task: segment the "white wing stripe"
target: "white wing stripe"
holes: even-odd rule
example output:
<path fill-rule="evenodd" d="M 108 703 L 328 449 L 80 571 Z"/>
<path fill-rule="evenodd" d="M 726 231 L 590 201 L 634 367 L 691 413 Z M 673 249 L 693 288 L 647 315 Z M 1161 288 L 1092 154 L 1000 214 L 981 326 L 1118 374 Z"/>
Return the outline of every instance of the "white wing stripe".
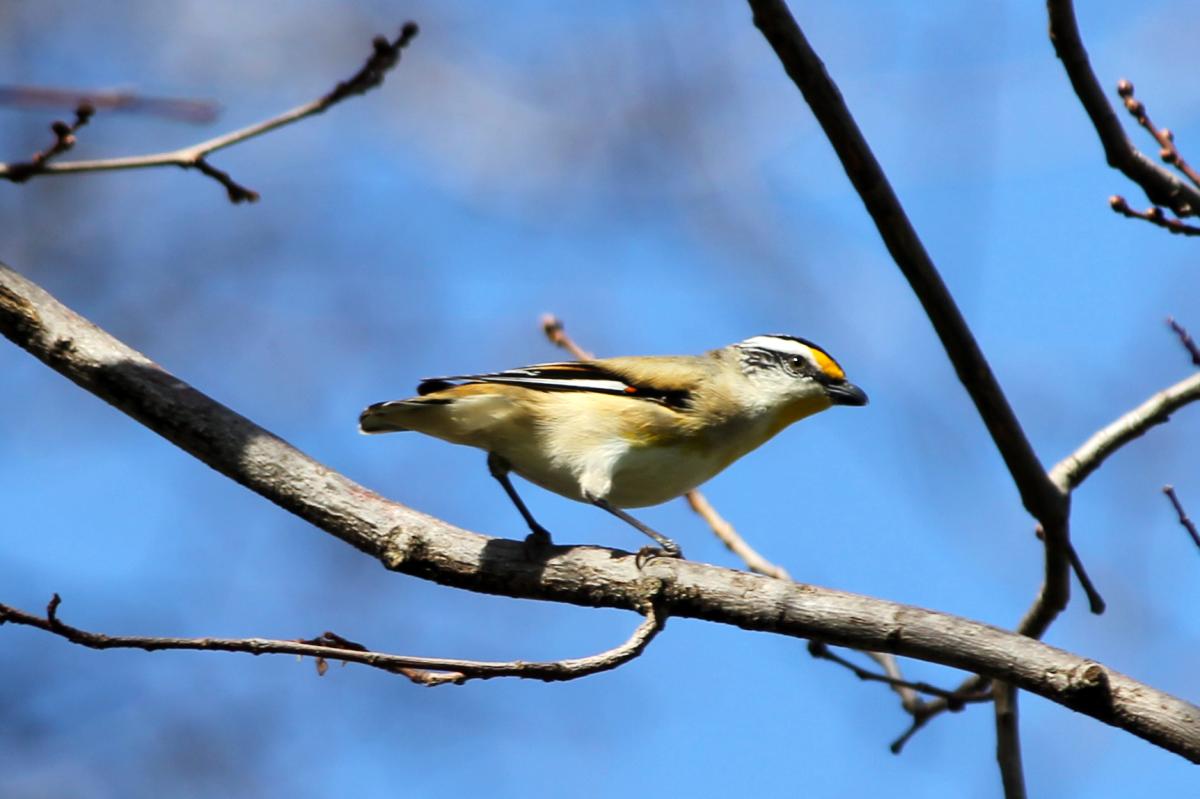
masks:
<path fill-rule="evenodd" d="M 486 382 L 501 382 L 522 385 L 569 388 L 574 389 L 624 393 L 627 385 L 619 381 L 588 379 L 561 379 L 522 377 L 506 375 L 486 378 Z"/>

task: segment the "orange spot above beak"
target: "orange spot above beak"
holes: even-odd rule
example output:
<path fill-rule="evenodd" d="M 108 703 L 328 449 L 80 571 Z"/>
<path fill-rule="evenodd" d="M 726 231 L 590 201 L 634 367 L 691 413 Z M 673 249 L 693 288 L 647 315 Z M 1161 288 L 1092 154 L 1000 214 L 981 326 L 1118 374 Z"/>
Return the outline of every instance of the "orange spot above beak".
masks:
<path fill-rule="evenodd" d="M 845 379 L 845 373 L 837 363 L 823 351 L 814 347 L 811 351 L 818 365 L 827 376 L 836 379 Z"/>

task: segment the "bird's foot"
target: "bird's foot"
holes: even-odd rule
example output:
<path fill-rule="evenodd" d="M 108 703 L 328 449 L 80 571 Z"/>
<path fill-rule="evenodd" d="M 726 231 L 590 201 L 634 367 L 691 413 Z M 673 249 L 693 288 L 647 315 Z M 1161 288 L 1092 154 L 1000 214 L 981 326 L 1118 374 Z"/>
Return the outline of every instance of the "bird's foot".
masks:
<path fill-rule="evenodd" d="M 527 558 L 530 560 L 537 560 L 542 559 L 545 555 L 545 551 L 553 544 L 551 534 L 544 528 L 538 526 L 530 529 L 531 531 L 524 540 L 524 546 Z"/>
<path fill-rule="evenodd" d="M 683 559 L 684 556 L 679 546 L 667 538 L 666 544 L 661 547 L 646 546 L 639 550 L 635 557 L 635 564 L 639 569 L 643 568 L 652 561 L 661 558 Z"/>

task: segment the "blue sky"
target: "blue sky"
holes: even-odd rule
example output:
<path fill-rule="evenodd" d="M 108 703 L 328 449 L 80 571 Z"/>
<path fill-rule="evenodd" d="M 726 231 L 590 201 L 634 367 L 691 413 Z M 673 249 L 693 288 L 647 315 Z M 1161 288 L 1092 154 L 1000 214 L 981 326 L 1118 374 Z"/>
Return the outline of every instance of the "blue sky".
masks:
<path fill-rule="evenodd" d="M 1042 553 L 1010 480 L 930 328 L 799 96 L 739 3 L 369 3 L 299 2 L 258 6 L 221 0 L 201 3 L 9 3 L 0 12 L 1 80 L 218 100 L 222 117 L 206 129 L 138 115 L 101 115 L 80 134 L 79 158 L 147 152 L 188 144 L 313 98 L 359 66 L 372 36 L 415 18 L 423 31 L 381 91 L 212 159 L 263 196 L 256 206 L 231 206 L 217 185 L 177 170 L 50 179 L 0 187 L 0 257 L 75 309 L 209 394 L 370 488 L 471 530 L 512 537 L 525 531 L 476 452 L 413 436 L 362 438 L 354 428 L 363 405 L 409 394 L 419 377 L 509 367 L 560 357 L 539 334 L 538 316 L 552 310 L 584 346 L 603 354 L 697 352 L 767 331 L 799 334 L 824 344 L 873 399 L 866 409 L 836 409 L 790 430 L 710 483 L 708 497 L 757 547 L 800 580 L 1013 625 L 1038 589 Z M 614 672 L 563 685 L 497 681 L 431 690 L 352 666 L 318 677 L 308 661 L 194 653 L 89 652 L 31 630 L 0 629 L 0 795 L 405 795 L 584 796 L 792 792 L 816 795 L 999 796 L 990 711 L 981 707 L 935 721 L 897 758 L 886 747 L 907 722 L 889 693 L 807 656 L 802 642 L 676 619 L 640 660 Z M 1110 212 L 1108 195 L 1146 200 L 1110 169 L 1049 45 L 1039 3 L 881 3 L 797 6 L 797 18 L 834 75 L 1046 464 L 1192 367 L 1162 321 L 1169 313 L 1200 334 L 1198 245 Z M 617 644 L 637 622 L 633 615 L 478 596 L 396 575 L 226 480 L 11 346 L 2 346 L 0 407 L 0 601 L 33 609 L 59 591 L 68 622 L 113 633 L 299 637 L 330 629 L 381 649 L 419 655 L 529 660 L 579 656 Z M 1100 619 L 1073 603 L 1047 640 L 1194 701 L 1200 563 L 1159 490 L 1170 482 L 1200 516 L 1200 409 L 1187 409 L 1114 458 L 1074 496 L 1074 540 L 1111 607 Z M 1021 697 L 1025 762 L 1031 792 L 1057 796 L 1180 795 L 1195 779 L 1184 760 L 1036 697 Z M 1200 23 L 1189 3 L 1095 3 L 1078 10 L 1101 83 L 1130 77 L 1156 122 L 1173 128 L 1185 156 L 1200 157 L 1200 95 L 1177 67 Z M 560 541 L 639 547 L 639 535 L 597 511 L 523 485 L 531 508 Z M 681 502 L 640 513 L 701 561 L 738 566 Z M 46 111 L 0 109 L 0 158 L 23 158 L 46 143 Z M 913 678 L 956 684 L 954 671 L 913 662 Z"/>

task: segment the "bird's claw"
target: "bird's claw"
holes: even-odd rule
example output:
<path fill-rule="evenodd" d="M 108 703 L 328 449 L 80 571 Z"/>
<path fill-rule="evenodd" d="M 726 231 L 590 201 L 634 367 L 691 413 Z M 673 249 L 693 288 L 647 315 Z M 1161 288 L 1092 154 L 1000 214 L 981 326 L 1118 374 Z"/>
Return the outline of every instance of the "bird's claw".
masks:
<path fill-rule="evenodd" d="M 647 564 L 656 559 L 661 558 L 683 559 L 684 556 L 679 546 L 671 542 L 669 546 L 658 547 L 650 546 L 644 547 L 637 552 L 635 556 L 635 564 L 639 569 L 644 568 Z"/>
<path fill-rule="evenodd" d="M 545 557 L 545 550 L 552 545 L 552 539 L 550 533 L 543 528 L 539 527 L 531 530 L 524 540 L 524 547 L 527 558 L 531 560 L 537 560 Z"/>
<path fill-rule="evenodd" d="M 538 527 L 531 530 L 524 540 L 526 544 L 533 547 L 544 547 L 552 544 L 551 534 L 544 528 Z"/>

